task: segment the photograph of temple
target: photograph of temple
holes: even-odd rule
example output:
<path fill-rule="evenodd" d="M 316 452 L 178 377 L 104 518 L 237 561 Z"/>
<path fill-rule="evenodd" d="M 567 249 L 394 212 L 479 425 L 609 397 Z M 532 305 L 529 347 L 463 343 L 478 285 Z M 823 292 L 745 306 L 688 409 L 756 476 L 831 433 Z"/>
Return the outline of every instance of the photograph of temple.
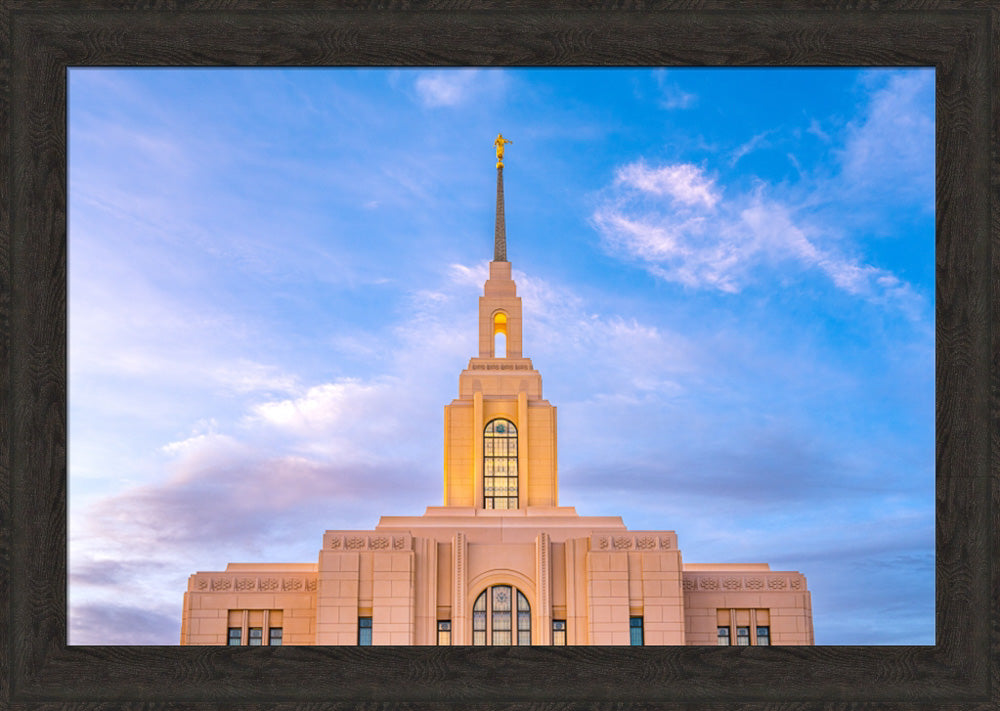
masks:
<path fill-rule="evenodd" d="M 505 137 L 496 138 L 497 193 L 494 251 L 478 309 L 478 349 L 459 376 L 457 397 L 444 406 L 443 502 L 419 516 L 383 515 L 373 530 L 326 530 L 315 563 L 231 563 L 222 571 L 201 571 L 190 576 L 184 597 L 180 642 L 189 645 L 809 645 L 814 643 L 810 593 L 802 573 L 770 569 L 768 563 L 718 564 L 684 562 L 677 533 L 671 530 L 629 530 L 619 515 L 583 516 L 559 501 L 556 406 L 544 399 L 541 376 L 530 360 L 531 333 L 523 334 L 522 307 L 507 255 L 503 177 Z"/>

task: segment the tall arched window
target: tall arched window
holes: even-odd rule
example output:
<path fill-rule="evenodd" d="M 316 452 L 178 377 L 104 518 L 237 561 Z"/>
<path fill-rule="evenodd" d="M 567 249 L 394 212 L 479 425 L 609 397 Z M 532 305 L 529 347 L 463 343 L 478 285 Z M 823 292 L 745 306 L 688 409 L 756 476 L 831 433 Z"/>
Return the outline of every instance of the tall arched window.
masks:
<path fill-rule="evenodd" d="M 497 358 L 506 358 L 506 334 L 502 332 L 496 332 L 494 339 L 494 356 Z"/>
<path fill-rule="evenodd" d="M 507 317 L 505 313 L 501 311 L 494 314 L 493 325 L 494 357 L 499 358 L 507 356 Z"/>
<path fill-rule="evenodd" d="M 473 606 L 473 645 L 514 645 L 525 646 L 531 644 L 531 617 L 530 606 L 526 597 L 518 590 L 509 585 L 494 585 L 482 592 L 477 598 Z"/>
<path fill-rule="evenodd" d="M 499 418 L 491 421 L 485 426 L 483 443 L 484 509 L 518 509 L 518 467 L 517 430 L 514 424 L 507 419 Z"/>

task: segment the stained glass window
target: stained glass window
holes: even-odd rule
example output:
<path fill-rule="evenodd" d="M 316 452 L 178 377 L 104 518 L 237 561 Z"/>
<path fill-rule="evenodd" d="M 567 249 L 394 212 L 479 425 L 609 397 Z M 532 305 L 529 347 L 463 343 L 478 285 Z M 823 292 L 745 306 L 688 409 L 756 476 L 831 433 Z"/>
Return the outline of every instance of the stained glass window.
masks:
<path fill-rule="evenodd" d="M 485 590 L 477 597 L 473 607 L 473 645 L 519 645 L 523 646 L 531 644 L 531 614 L 530 605 L 523 593 L 509 585 L 496 585 Z"/>
<path fill-rule="evenodd" d="M 512 644 L 511 627 L 511 586 L 499 586 L 492 587 L 492 644 L 496 646 Z"/>
<path fill-rule="evenodd" d="M 489 422 L 484 431 L 483 464 L 484 486 L 484 509 L 518 509 L 518 471 L 517 430 L 513 422 L 499 417 Z"/>
<path fill-rule="evenodd" d="M 530 606 L 525 596 L 519 591 L 517 591 L 517 644 L 520 646 L 527 646 L 531 644 L 531 619 Z"/>
<path fill-rule="evenodd" d="M 484 590 L 477 598 L 473 607 L 473 645 L 486 645 L 487 641 L 486 630 L 487 609 L 486 591 Z"/>

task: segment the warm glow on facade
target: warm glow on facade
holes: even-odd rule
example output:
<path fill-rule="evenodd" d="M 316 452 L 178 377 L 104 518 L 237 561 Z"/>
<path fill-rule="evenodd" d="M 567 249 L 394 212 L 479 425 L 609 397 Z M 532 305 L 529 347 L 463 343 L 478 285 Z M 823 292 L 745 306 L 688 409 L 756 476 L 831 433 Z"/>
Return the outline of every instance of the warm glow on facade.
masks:
<path fill-rule="evenodd" d="M 422 516 L 383 516 L 373 531 L 327 530 L 316 564 L 230 564 L 225 571 L 194 573 L 185 592 L 181 644 L 410 645 L 544 645 L 561 644 L 630 645 L 800 645 L 813 643 L 811 603 L 804 576 L 793 571 L 772 571 L 767 564 L 692 565 L 683 563 L 675 531 L 629 531 L 619 516 L 582 516 L 558 501 L 556 407 L 543 398 L 541 376 L 523 352 L 522 309 L 506 254 L 503 195 L 503 147 L 511 142 L 498 136 L 495 253 L 479 304 L 479 350 L 459 376 L 458 396 L 444 407 L 443 506 L 430 506 Z"/>

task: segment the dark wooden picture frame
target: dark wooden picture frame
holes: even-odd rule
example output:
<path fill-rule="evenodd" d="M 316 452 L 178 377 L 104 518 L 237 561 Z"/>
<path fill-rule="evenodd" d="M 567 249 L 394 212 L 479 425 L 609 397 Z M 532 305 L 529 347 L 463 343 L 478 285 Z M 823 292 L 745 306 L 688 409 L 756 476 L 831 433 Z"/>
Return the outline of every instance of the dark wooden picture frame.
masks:
<path fill-rule="evenodd" d="M 1000 101 L 1000 10 L 995 3 L 929 1 L 908 9 L 880 9 L 878 4 L 696 2 L 505 2 L 499 11 L 478 0 L 314 3 L 303 0 L 128 2 L 121 0 L 7 0 L 0 8 L 1 152 L 6 173 L 0 196 L 0 281 L 4 412 L 0 428 L 0 594 L 7 615 L 0 627 L 3 708 L 354 708 L 776 708 L 997 709 L 1000 624 L 995 548 L 1000 507 L 998 415 L 1000 340 L 992 328 L 998 312 L 1000 209 Z M 69 647 L 66 643 L 67 388 L 66 79 L 69 66 L 438 65 L 789 65 L 934 66 L 936 70 L 936 586 L 937 645 L 920 647 L 588 647 L 541 648 L 403 647 Z"/>

